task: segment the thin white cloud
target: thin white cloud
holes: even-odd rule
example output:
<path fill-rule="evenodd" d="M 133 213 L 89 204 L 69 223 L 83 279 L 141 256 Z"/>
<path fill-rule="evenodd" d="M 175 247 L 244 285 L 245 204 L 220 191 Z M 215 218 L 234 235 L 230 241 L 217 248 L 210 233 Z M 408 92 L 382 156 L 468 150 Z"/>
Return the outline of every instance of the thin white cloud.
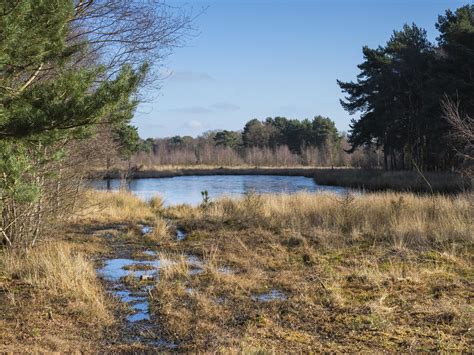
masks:
<path fill-rule="evenodd" d="M 212 112 L 212 110 L 208 108 L 200 106 L 190 106 L 192 107 L 187 107 L 172 109 L 169 111 L 182 114 L 207 114 Z"/>
<path fill-rule="evenodd" d="M 222 111 L 236 111 L 240 109 L 241 108 L 237 105 L 231 103 L 225 102 L 219 102 L 221 103 L 216 103 L 210 106 L 211 108 Z"/>
<path fill-rule="evenodd" d="M 195 130 L 200 129 L 204 127 L 204 125 L 201 121 L 195 120 L 192 120 L 185 122 L 184 127 L 187 128 Z"/>
<path fill-rule="evenodd" d="M 148 122 L 144 121 L 144 122 L 140 124 L 140 126 L 150 128 L 165 128 L 167 127 L 161 124 L 150 122 L 152 123 Z"/>
<path fill-rule="evenodd" d="M 207 73 L 190 71 L 171 71 L 170 75 L 170 79 L 174 81 L 185 82 L 194 82 L 211 81 L 215 80 Z"/>
<path fill-rule="evenodd" d="M 207 106 L 208 107 L 202 106 L 195 106 L 176 108 L 164 110 L 165 112 L 169 112 L 181 114 L 196 115 L 209 114 L 215 112 L 223 112 L 236 111 L 241 108 L 237 105 L 226 102 L 217 103 Z"/>

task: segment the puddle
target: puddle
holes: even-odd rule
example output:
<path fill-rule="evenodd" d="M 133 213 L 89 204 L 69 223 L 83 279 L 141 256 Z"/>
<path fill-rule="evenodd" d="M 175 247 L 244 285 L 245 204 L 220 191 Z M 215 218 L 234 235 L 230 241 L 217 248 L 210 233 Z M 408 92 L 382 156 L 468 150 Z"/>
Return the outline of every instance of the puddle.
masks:
<path fill-rule="evenodd" d="M 148 302 L 140 302 L 138 303 L 132 304 L 132 309 L 136 311 L 144 312 L 148 312 L 148 306 L 149 308 Z"/>
<path fill-rule="evenodd" d="M 135 301 L 139 301 L 143 299 L 143 297 L 137 296 L 133 296 L 131 291 L 126 290 L 117 290 L 112 293 L 117 297 L 123 302 L 126 303 L 130 303 Z"/>
<path fill-rule="evenodd" d="M 112 259 L 106 260 L 104 266 L 98 269 L 98 273 L 101 277 L 107 281 L 113 282 L 117 282 L 123 277 L 130 275 L 137 277 L 140 277 L 146 275 L 152 275 L 156 274 L 157 270 L 160 266 L 160 260 L 143 261 L 139 261 L 131 259 L 126 259 L 118 258 L 116 259 Z M 148 265 L 152 266 L 152 270 L 126 270 L 125 268 L 134 266 L 135 265 Z"/>
<path fill-rule="evenodd" d="M 285 294 L 280 291 L 272 289 L 270 292 L 252 296 L 252 299 L 261 302 L 282 301 L 286 300 L 287 298 Z"/>
<path fill-rule="evenodd" d="M 131 323 L 133 323 L 146 320 L 150 320 L 150 317 L 148 311 L 144 312 L 137 312 L 127 317 L 127 321 Z"/>
<path fill-rule="evenodd" d="M 202 268 L 203 268 L 203 264 L 202 260 L 198 257 L 194 255 L 188 255 L 186 256 L 187 262 L 191 267 Z"/>
<path fill-rule="evenodd" d="M 226 274 L 233 274 L 234 272 L 234 270 L 227 266 L 221 266 L 223 267 L 218 267 L 217 270 L 218 272 Z"/>
<path fill-rule="evenodd" d="M 142 281 L 149 281 L 158 279 L 159 275 L 159 268 L 169 263 L 173 263 L 173 261 L 163 260 L 163 261 L 156 259 L 157 253 L 152 250 L 146 250 L 141 253 L 153 259 L 149 260 L 136 260 L 128 258 L 118 258 L 105 260 L 104 265 L 97 270 L 97 274 L 112 285 L 110 292 L 121 301 L 128 304 L 133 312 L 125 318 L 131 324 L 139 324 L 145 327 L 150 319 L 148 293 L 154 286 L 148 282 L 138 282 L 133 284 L 133 289 L 125 282 L 124 278 L 131 276 Z M 186 259 L 190 268 L 189 275 L 195 275 L 203 272 L 204 265 L 201 259 L 195 255 L 186 255 Z M 218 269 L 220 272 L 229 273 L 233 271 L 227 267 L 222 267 Z M 193 291 L 190 287 L 186 292 L 192 293 Z"/>
<path fill-rule="evenodd" d="M 186 238 L 186 234 L 184 230 L 178 228 L 176 231 L 176 240 L 181 241 L 185 240 Z"/>
<path fill-rule="evenodd" d="M 150 285 L 142 285 L 136 292 L 125 288 L 128 287 L 122 282 L 122 278 L 131 275 L 138 278 L 150 277 L 155 277 L 161 264 L 159 260 L 137 260 L 121 258 L 106 260 L 103 266 L 97 270 L 98 274 L 105 280 L 113 283 L 115 288 L 111 290 L 111 293 L 125 303 L 129 304 L 133 312 L 126 318 L 128 322 L 133 323 L 150 320 L 149 309 L 149 304 L 147 295 L 149 290 L 154 286 Z"/>
<path fill-rule="evenodd" d="M 204 272 L 204 265 L 202 260 L 198 257 L 194 255 L 188 255 L 186 256 L 187 262 L 190 268 L 189 273 L 191 275 L 196 275 L 201 273 Z M 217 268 L 218 273 L 229 274 L 233 274 L 234 270 L 227 266 L 222 266 Z"/>
<path fill-rule="evenodd" d="M 164 349 L 173 349 L 177 348 L 177 344 L 167 341 L 162 332 L 153 319 L 153 314 L 150 313 L 150 305 L 149 300 L 150 292 L 159 278 L 159 272 L 161 267 L 174 262 L 166 260 L 160 260 L 157 252 L 150 249 L 145 249 L 140 251 L 134 251 L 134 257 L 118 257 L 104 260 L 102 265 L 97 270 L 97 275 L 105 281 L 109 293 L 111 294 L 128 307 L 122 316 L 125 324 L 123 328 L 121 336 L 126 343 L 138 343 L 149 346 Z M 140 227 L 143 235 L 152 232 L 151 226 L 142 225 Z M 191 258 L 191 262 L 195 265 L 199 265 L 200 260 L 197 258 Z"/>
<path fill-rule="evenodd" d="M 130 315 L 127 317 L 127 321 L 132 322 L 130 323 L 138 322 L 144 320 L 150 320 L 149 307 L 149 303 L 146 297 L 143 297 L 145 301 L 132 304 L 131 305 L 132 310 L 134 310 L 134 314 Z"/>
<path fill-rule="evenodd" d="M 203 272 L 203 263 L 201 259 L 194 255 L 187 255 L 186 258 L 187 262 L 189 266 L 189 275 L 195 275 L 199 274 Z"/>
<path fill-rule="evenodd" d="M 142 235 L 146 235 L 152 232 L 153 230 L 153 228 L 151 226 L 145 225 L 141 227 L 141 231 Z"/>
<path fill-rule="evenodd" d="M 126 318 L 128 322 L 133 323 L 150 320 L 149 307 L 147 294 L 154 286 L 143 282 L 138 282 L 138 291 L 131 291 L 124 282 L 123 277 L 132 276 L 142 281 L 152 281 L 158 278 L 159 268 L 167 263 L 173 261 L 147 260 L 137 260 L 124 258 L 111 259 L 105 261 L 103 266 L 97 270 L 99 276 L 109 282 L 113 283 L 114 287 L 111 291 L 113 295 L 120 299 L 121 301 L 130 305 L 133 313 Z M 196 274 L 202 272 L 202 262 L 197 256 L 187 256 L 187 260 L 191 268 L 190 274 Z M 157 252 L 150 250 L 145 250 L 142 254 L 152 257 L 157 257 Z"/>

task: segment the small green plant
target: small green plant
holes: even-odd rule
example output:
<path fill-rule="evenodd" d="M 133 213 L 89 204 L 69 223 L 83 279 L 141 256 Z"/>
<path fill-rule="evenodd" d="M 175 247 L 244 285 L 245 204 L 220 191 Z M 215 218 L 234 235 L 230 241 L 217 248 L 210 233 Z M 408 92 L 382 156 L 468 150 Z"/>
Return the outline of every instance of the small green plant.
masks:
<path fill-rule="evenodd" d="M 241 213 L 242 217 L 248 220 L 252 220 L 257 221 L 262 212 L 264 206 L 264 202 L 261 196 L 257 194 L 254 190 L 250 190 L 245 193 L 243 200 L 243 206 L 242 204 L 243 209 Z"/>
<path fill-rule="evenodd" d="M 201 190 L 202 201 L 201 206 L 202 208 L 206 208 L 210 206 L 211 204 L 211 199 L 207 190 L 203 190 L 202 192 Z"/>

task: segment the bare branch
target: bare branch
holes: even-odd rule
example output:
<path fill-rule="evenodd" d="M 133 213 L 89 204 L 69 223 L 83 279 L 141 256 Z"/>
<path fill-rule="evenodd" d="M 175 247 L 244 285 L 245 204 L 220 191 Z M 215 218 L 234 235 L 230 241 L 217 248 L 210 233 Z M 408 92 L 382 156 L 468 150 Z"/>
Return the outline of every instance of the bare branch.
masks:
<path fill-rule="evenodd" d="M 70 21 L 70 34 L 67 42 L 72 45 L 81 42 L 86 42 L 88 46 L 86 52 L 81 59 L 88 61 L 88 56 L 93 55 L 97 63 L 105 66 L 108 73 L 105 77 L 117 72 L 120 67 L 126 64 L 136 67 L 146 62 L 152 66 L 160 63 L 164 58 L 170 54 L 173 48 L 183 45 L 184 39 L 193 32 L 192 23 L 198 15 L 192 15 L 192 11 L 170 5 L 164 0 L 76 0 L 75 15 Z M 157 79 L 159 75 L 152 75 L 151 79 Z"/>
<path fill-rule="evenodd" d="M 470 116 L 461 112 L 459 99 L 455 101 L 447 96 L 445 96 L 442 101 L 441 104 L 443 115 L 446 120 L 449 124 L 451 128 L 450 139 L 451 137 L 453 148 L 456 150 L 458 157 L 463 160 L 462 169 L 468 176 L 473 176 L 474 146 L 474 119 Z"/>
<path fill-rule="evenodd" d="M 38 68 L 30 77 L 20 88 L 18 91 L 18 93 L 20 93 L 26 89 L 38 76 L 43 67 L 44 63 L 41 63 Z"/>
<path fill-rule="evenodd" d="M 453 101 L 447 96 L 445 96 L 442 102 L 442 108 L 444 117 L 448 122 L 453 130 L 453 135 L 458 138 L 462 139 L 471 144 L 474 140 L 474 119 L 467 115 L 462 115 L 460 108 L 460 100 Z"/>

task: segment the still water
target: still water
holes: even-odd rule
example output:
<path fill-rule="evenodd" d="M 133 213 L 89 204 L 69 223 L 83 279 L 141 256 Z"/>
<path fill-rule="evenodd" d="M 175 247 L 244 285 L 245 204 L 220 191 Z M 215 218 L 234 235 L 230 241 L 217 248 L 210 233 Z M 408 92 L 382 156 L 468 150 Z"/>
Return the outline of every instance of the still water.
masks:
<path fill-rule="evenodd" d="M 312 178 L 297 176 L 251 175 L 210 175 L 208 176 L 183 176 L 167 178 L 152 178 L 134 179 L 128 182 L 127 186 L 129 190 L 138 196 L 146 200 L 154 196 L 161 196 L 164 200 L 166 206 L 185 203 L 194 205 L 199 204 L 202 200 L 201 191 L 207 190 L 211 200 L 223 195 L 234 196 L 240 196 L 250 192 L 254 192 L 259 194 L 270 193 L 293 193 L 302 191 L 313 192 L 324 192 L 343 193 L 348 190 L 341 187 L 317 185 Z M 92 182 L 92 187 L 102 190 L 107 189 L 107 181 L 101 180 Z M 112 190 L 119 190 L 121 182 L 119 179 L 110 179 L 110 186 Z"/>

